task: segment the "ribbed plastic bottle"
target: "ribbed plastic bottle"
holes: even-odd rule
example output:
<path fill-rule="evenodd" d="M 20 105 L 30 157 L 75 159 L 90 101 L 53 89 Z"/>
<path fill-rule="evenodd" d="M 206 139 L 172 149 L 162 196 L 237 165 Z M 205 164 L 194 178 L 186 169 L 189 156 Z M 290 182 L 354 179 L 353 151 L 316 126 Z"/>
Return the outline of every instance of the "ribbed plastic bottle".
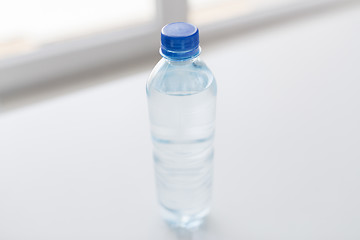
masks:
<path fill-rule="evenodd" d="M 167 24 L 161 31 L 161 44 L 160 53 L 162 58 L 154 68 L 147 82 L 146 88 L 153 146 L 153 155 L 158 199 L 163 217 L 169 225 L 181 228 L 195 228 L 199 226 L 209 212 L 211 197 L 214 153 L 213 144 L 215 125 L 216 99 L 217 88 L 215 79 L 212 73 L 200 58 L 199 31 L 195 25 L 182 22 Z"/>

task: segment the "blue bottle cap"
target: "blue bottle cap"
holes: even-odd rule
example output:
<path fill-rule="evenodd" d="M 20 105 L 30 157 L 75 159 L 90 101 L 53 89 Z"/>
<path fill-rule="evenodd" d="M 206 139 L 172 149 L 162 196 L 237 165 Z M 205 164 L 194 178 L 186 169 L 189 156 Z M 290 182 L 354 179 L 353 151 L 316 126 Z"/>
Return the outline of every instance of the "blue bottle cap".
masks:
<path fill-rule="evenodd" d="M 171 23 L 163 27 L 161 31 L 161 44 L 160 53 L 163 57 L 176 60 L 182 60 L 194 57 L 200 54 L 199 41 L 199 31 L 197 27 L 191 24 L 183 22 L 174 22 L 176 23 Z"/>

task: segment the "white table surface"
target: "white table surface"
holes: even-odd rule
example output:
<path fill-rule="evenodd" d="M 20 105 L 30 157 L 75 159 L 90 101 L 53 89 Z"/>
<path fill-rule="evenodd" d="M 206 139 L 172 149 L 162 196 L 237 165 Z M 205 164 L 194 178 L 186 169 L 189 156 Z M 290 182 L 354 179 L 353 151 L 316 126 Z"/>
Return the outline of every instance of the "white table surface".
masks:
<path fill-rule="evenodd" d="M 0 115 L 0 240 L 97 239 L 217 239 L 303 239 L 360 239 L 360 6 L 350 6 L 345 8 L 225 40 L 203 49 L 205 59 L 218 79 L 218 101 L 213 209 L 206 225 L 191 236 L 178 236 L 163 223 L 158 213 L 155 191 L 145 91 L 145 82 L 150 70 L 90 88 L 18 109 Z"/>

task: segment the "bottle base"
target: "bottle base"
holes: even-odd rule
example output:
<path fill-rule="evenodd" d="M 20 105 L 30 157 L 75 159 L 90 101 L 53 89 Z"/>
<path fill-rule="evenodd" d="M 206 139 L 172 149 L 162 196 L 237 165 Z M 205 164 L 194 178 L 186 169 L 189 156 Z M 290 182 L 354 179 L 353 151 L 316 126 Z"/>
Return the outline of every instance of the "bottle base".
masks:
<path fill-rule="evenodd" d="M 210 210 L 210 207 L 206 208 L 199 212 L 195 214 L 187 214 L 180 211 L 176 211 L 168 209 L 162 206 L 160 206 L 162 216 L 166 223 L 172 228 L 180 229 L 195 230 L 199 228 L 203 223 L 205 219 L 205 217 L 209 214 Z"/>

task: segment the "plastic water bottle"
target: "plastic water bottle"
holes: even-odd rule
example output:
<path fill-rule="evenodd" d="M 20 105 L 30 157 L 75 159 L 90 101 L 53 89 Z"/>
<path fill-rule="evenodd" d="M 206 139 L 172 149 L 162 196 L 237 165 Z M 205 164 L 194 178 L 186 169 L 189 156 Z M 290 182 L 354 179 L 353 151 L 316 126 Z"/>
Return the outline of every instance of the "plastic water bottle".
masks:
<path fill-rule="evenodd" d="M 183 228 L 194 228 L 200 225 L 210 209 L 213 165 L 213 145 L 215 122 L 216 94 L 217 90 L 215 78 L 204 62 L 200 59 L 199 32 L 196 26 L 186 23 L 178 22 L 166 25 L 161 32 L 161 44 L 160 53 L 163 57 L 152 71 L 146 86 L 150 119 L 157 191 L 159 201 L 163 217 L 171 226 Z"/>

